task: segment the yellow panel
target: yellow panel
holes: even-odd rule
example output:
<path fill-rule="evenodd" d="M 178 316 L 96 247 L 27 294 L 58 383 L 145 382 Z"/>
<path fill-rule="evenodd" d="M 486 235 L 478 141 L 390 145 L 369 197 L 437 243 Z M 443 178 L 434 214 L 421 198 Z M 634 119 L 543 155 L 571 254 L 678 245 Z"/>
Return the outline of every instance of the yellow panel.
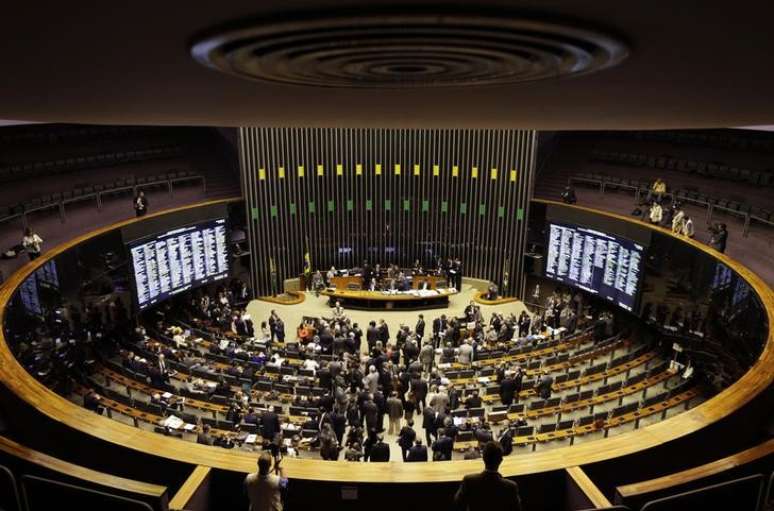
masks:
<path fill-rule="evenodd" d="M 324 174 L 324 166 L 320 164 L 318 164 L 317 167 L 317 175 L 319 176 L 323 176 Z"/>
<path fill-rule="evenodd" d="M 452 167 L 452 176 L 454 177 L 458 177 L 459 173 L 459 167 L 455 165 L 455 166 Z"/>
<path fill-rule="evenodd" d="M 492 168 L 490 173 L 492 181 L 497 179 L 498 172 L 498 169 L 496 168 Z"/>
<path fill-rule="evenodd" d="M 382 171 L 382 165 L 378 163 L 375 166 L 375 174 L 377 175 L 381 175 Z"/>
<path fill-rule="evenodd" d="M 303 165 L 299 165 L 297 171 L 298 169 L 298 177 L 304 177 L 305 173 L 305 169 Z"/>
<path fill-rule="evenodd" d="M 343 173 L 343 165 L 341 164 L 337 164 L 336 167 L 336 171 L 337 175 L 341 176 Z"/>
<path fill-rule="evenodd" d="M 433 176 L 439 176 L 440 172 L 440 168 L 439 165 L 433 165 Z"/>
<path fill-rule="evenodd" d="M 513 169 L 510 172 L 510 180 L 511 182 L 515 182 L 517 179 L 517 171 Z"/>
<path fill-rule="evenodd" d="M 395 175 L 400 175 L 401 173 L 401 166 L 400 164 L 396 164 L 395 163 L 394 168 Z"/>
<path fill-rule="evenodd" d="M 285 168 L 283 167 L 279 167 L 278 170 L 278 176 L 280 179 L 284 179 L 285 177 Z"/>
<path fill-rule="evenodd" d="M 265 180 L 266 178 L 266 173 L 264 168 L 259 168 L 259 180 Z"/>
<path fill-rule="evenodd" d="M 472 167 L 471 172 L 471 176 L 474 180 L 475 179 L 478 177 L 478 167 Z"/>
<path fill-rule="evenodd" d="M 413 173 L 415 176 L 419 176 L 420 174 L 420 165 L 418 164 L 414 164 L 413 169 Z"/>
<path fill-rule="evenodd" d="M 356 163 L 356 175 L 362 175 L 362 164 L 358 163 L 357 165 Z"/>

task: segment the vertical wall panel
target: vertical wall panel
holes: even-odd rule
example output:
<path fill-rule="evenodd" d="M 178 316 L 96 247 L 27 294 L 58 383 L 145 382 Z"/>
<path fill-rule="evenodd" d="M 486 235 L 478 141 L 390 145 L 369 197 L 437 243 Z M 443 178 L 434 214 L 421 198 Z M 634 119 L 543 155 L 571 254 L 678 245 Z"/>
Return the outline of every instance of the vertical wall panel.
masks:
<path fill-rule="evenodd" d="M 435 267 L 437 257 L 461 257 L 466 276 L 492 280 L 500 284 L 508 271 L 510 295 L 523 295 L 523 257 L 526 247 L 526 220 L 532 193 L 536 138 L 534 130 L 451 130 L 275 128 L 244 127 L 239 130 L 239 151 L 243 194 L 246 198 L 254 288 L 259 295 L 278 291 L 281 281 L 301 274 L 307 249 L 314 269 L 357 267 L 367 258 L 372 264 L 396 263 L 408 267 L 418 258 L 425 267 Z M 276 280 L 272 282 L 271 263 L 276 269 Z M 511 181 L 511 170 L 517 171 L 517 181 Z M 496 179 L 492 178 L 492 169 L 497 169 Z"/>

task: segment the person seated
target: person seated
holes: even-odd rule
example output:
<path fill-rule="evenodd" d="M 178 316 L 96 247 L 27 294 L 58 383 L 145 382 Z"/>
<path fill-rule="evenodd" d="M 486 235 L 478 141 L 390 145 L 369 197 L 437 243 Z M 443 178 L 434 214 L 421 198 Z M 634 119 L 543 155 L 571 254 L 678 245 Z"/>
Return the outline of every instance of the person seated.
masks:
<path fill-rule="evenodd" d="M 649 190 L 645 199 L 645 203 L 649 203 L 655 201 L 660 203 L 663 196 L 667 190 L 666 184 L 659 176 L 654 182 Z"/>
<path fill-rule="evenodd" d="M 97 414 L 102 415 L 104 411 L 101 401 L 102 401 L 102 397 L 93 390 L 89 390 L 87 394 L 83 398 L 84 407 L 88 410 L 92 411 Z"/>
<path fill-rule="evenodd" d="M 487 293 L 486 298 L 488 300 L 496 300 L 498 297 L 498 291 L 499 293 L 498 287 L 494 282 L 490 282 Z"/>
<path fill-rule="evenodd" d="M 363 454 L 362 449 L 359 442 L 354 442 L 349 445 L 345 451 L 345 461 L 351 461 L 358 462 L 362 460 Z"/>
<path fill-rule="evenodd" d="M 473 391 L 471 395 L 465 400 L 465 408 L 467 409 L 476 408 L 480 408 L 482 405 L 482 401 L 480 395 L 479 397 L 478 391 Z"/>
<path fill-rule="evenodd" d="M 663 209 L 658 201 L 654 201 L 651 206 L 649 212 L 648 216 L 651 223 L 655 225 L 660 225 L 663 219 Z"/>
<path fill-rule="evenodd" d="M 204 424 L 197 435 L 197 443 L 203 445 L 208 445 L 210 446 L 215 445 L 215 440 L 210 434 L 211 426 Z"/>

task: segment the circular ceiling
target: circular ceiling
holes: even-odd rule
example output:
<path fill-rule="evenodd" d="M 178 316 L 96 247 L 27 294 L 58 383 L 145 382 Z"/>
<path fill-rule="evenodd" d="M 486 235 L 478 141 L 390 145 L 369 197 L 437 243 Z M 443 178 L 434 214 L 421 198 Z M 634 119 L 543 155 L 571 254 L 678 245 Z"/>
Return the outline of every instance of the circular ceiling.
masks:
<path fill-rule="evenodd" d="M 247 79 L 316 87 L 379 88 L 453 87 L 506 84 L 559 78 L 595 72 L 618 64 L 628 56 L 628 47 L 619 40 L 591 29 L 530 19 L 497 18 L 456 15 L 382 15 L 314 18 L 290 21 L 257 23 L 211 34 L 195 41 L 190 50 L 193 57 L 202 64 L 225 73 Z"/>

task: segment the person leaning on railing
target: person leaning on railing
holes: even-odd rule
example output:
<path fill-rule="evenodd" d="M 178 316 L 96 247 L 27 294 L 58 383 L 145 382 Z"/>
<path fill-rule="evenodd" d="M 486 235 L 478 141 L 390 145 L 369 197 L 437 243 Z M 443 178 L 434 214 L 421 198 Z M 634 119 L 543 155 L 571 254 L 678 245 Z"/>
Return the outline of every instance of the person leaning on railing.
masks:
<path fill-rule="evenodd" d="M 271 469 L 272 457 L 267 453 L 262 453 L 257 462 L 258 467 L 258 471 L 247 475 L 244 482 L 246 493 L 250 502 L 250 511 L 282 511 L 283 507 L 282 498 L 282 490 L 287 487 L 288 480 L 285 474 L 284 468 L 280 466 L 281 458 L 276 457 L 274 462 L 273 473 L 271 473 Z"/>

